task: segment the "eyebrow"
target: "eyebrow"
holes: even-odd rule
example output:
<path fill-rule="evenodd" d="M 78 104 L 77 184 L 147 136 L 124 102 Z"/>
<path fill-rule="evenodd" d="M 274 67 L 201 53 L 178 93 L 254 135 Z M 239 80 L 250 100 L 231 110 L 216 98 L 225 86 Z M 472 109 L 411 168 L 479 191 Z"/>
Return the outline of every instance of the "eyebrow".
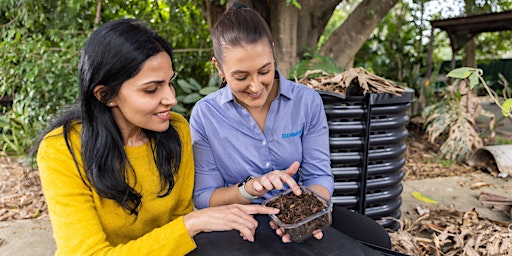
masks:
<path fill-rule="evenodd" d="M 146 82 L 141 84 L 141 85 L 156 84 L 160 84 L 165 82 L 165 80 L 151 80 Z M 173 73 L 170 79 L 171 83 L 177 76 L 177 72 L 173 72 Z"/>
<path fill-rule="evenodd" d="M 247 71 L 239 70 L 235 70 L 231 72 L 232 75 L 242 73 L 248 73 Z M 272 64 L 272 62 L 271 62 L 269 62 L 265 64 L 258 69 L 261 69 L 265 68 Z"/>

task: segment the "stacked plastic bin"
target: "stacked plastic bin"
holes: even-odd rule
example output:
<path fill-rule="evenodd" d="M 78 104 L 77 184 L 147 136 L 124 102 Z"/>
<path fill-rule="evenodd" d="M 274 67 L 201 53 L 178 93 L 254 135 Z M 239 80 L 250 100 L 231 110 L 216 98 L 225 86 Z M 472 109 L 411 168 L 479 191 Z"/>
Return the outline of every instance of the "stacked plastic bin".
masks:
<path fill-rule="evenodd" d="M 403 167 L 405 163 L 404 154 L 406 150 L 405 138 L 408 134 L 406 128 L 409 118 L 407 113 L 414 98 L 414 90 L 408 89 L 400 96 L 385 94 L 349 95 L 345 96 L 325 91 L 318 91 L 323 100 L 328 122 L 330 134 L 330 150 L 331 166 L 335 181 L 335 187 L 333 197 L 333 203 L 348 208 L 372 218 L 379 222 L 382 226 L 396 230 L 400 225 L 389 216 L 397 219 L 401 217 L 400 207 L 402 202 L 401 193 L 403 189 L 402 180 L 404 176 Z"/>

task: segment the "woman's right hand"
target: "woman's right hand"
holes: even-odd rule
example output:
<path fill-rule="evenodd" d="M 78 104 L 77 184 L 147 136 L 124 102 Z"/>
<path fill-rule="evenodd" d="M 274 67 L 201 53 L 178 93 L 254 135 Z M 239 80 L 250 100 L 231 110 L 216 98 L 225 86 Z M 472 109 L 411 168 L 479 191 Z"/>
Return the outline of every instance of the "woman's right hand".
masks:
<path fill-rule="evenodd" d="M 259 177 L 254 178 L 248 181 L 245 187 L 246 190 L 249 194 L 257 196 L 261 196 L 265 195 L 268 191 L 275 190 L 275 189 L 279 190 L 283 189 L 285 184 L 289 186 L 296 195 L 301 195 L 301 190 L 299 186 L 292 176 L 296 174 L 300 166 L 299 162 L 295 161 L 285 170 L 275 170 L 265 174 Z"/>
<path fill-rule="evenodd" d="M 267 207 L 260 205 L 251 204 L 249 205 L 233 204 L 223 206 L 211 207 L 193 211 L 183 217 L 185 225 L 191 237 L 192 237 L 201 232 L 238 230 L 243 239 L 253 242 L 256 228 L 258 223 L 251 214 L 276 214 L 280 211 L 275 208 Z"/>

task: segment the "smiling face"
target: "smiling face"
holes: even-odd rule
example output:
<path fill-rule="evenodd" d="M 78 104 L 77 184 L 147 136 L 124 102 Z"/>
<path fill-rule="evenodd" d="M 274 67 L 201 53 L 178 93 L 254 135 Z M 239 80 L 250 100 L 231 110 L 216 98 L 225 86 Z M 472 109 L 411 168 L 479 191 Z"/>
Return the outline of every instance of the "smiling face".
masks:
<path fill-rule="evenodd" d="M 261 40 L 254 44 L 233 47 L 225 46 L 223 49 L 223 63 L 219 64 L 214 58 L 214 61 L 221 76 L 225 77 L 227 83 L 236 100 L 242 105 L 248 109 L 259 109 L 269 104 L 275 96 L 276 92 L 274 86 L 275 64 L 272 50 L 267 40 Z"/>
<path fill-rule="evenodd" d="M 131 136 L 135 136 L 139 132 L 141 128 L 154 131 L 164 131 L 169 128 L 170 109 L 177 104 L 174 88 L 171 84 L 171 80 L 174 74 L 170 57 L 166 52 L 162 52 L 153 56 L 146 61 L 137 75 L 125 81 L 122 85 L 117 96 L 106 104 L 112 107 L 112 112 L 115 120 L 122 132 L 125 142 Z"/>

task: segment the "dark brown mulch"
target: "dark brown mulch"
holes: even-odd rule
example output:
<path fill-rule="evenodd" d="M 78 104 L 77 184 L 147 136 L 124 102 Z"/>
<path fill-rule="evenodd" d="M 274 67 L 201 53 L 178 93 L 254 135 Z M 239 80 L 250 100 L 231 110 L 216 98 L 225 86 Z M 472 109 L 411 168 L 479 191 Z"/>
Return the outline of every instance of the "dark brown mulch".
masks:
<path fill-rule="evenodd" d="M 31 172 L 30 175 L 25 175 L 23 164 L 20 158 L 13 157 L 9 157 L 0 152 L 0 192 L 1 196 L 0 203 L 0 221 L 8 221 L 22 219 L 43 218 L 47 217 L 47 207 L 38 179 L 37 172 Z"/>

